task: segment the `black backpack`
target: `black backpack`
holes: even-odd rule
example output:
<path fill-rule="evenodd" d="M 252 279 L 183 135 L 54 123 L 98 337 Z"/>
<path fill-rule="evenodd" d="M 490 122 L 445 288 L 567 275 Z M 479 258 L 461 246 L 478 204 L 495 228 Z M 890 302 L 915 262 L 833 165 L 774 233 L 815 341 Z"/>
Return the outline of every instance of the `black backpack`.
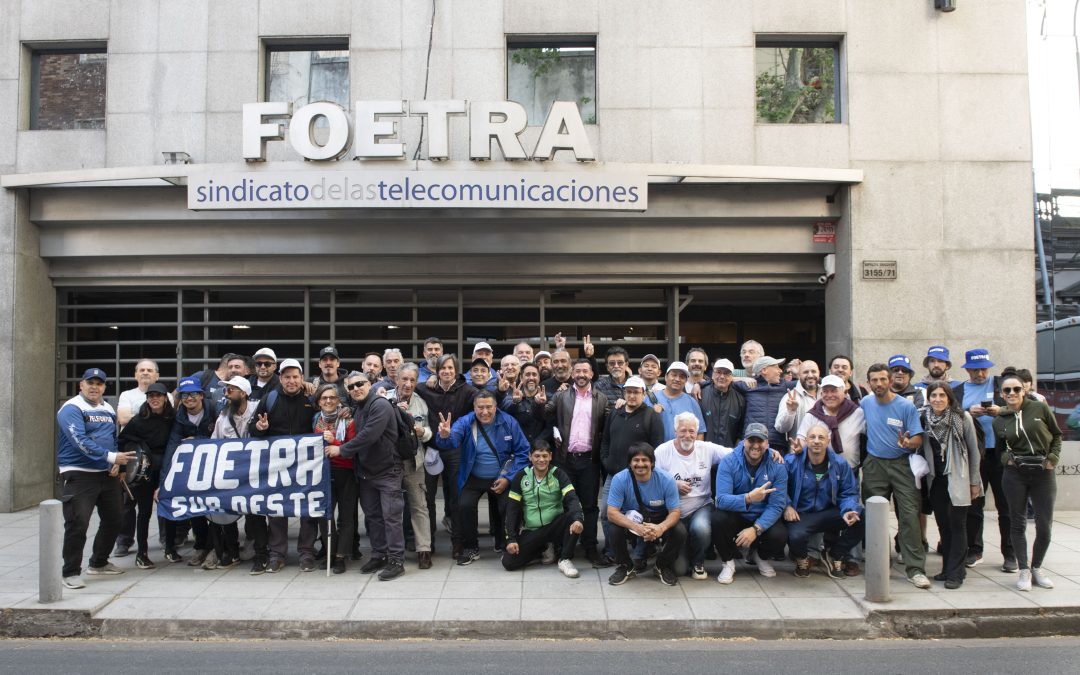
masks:
<path fill-rule="evenodd" d="M 414 430 L 414 419 L 410 414 L 391 401 L 387 400 L 395 413 L 392 417 L 396 420 L 397 432 L 397 438 L 395 444 L 396 454 L 399 459 L 405 462 L 415 462 L 416 455 L 419 447 L 419 441 Z"/>

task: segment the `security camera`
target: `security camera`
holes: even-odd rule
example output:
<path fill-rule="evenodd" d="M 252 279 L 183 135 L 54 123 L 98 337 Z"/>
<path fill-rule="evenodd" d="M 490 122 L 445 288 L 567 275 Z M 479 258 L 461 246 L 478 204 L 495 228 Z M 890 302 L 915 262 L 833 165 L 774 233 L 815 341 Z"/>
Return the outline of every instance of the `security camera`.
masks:
<path fill-rule="evenodd" d="M 824 268 L 824 273 L 818 277 L 818 283 L 824 285 L 828 283 L 828 281 L 835 277 L 836 271 L 835 258 L 835 254 L 828 254 L 824 256 L 823 264 Z"/>

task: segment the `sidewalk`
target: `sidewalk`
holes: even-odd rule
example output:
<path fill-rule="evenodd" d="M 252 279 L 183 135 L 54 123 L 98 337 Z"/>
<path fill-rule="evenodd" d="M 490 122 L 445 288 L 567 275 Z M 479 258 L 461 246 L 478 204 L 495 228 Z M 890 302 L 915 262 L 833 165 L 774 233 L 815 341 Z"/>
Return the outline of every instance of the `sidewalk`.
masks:
<path fill-rule="evenodd" d="M 1001 572 L 995 513 L 986 512 L 986 555 L 959 590 L 945 590 L 939 582 L 929 591 L 916 589 L 905 580 L 901 566 L 892 565 L 892 602 L 876 604 L 863 600 L 864 577 L 833 580 L 816 570 L 809 579 L 795 579 L 790 562 L 776 563 L 777 577 L 762 579 L 755 570 L 740 563 L 733 585 L 723 586 L 714 581 L 720 563 L 709 560 L 710 579 L 698 582 L 684 576 L 676 587 L 665 587 L 648 572 L 618 588 L 606 584 L 610 569 L 595 570 L 579 559 L 581 579 L 565 579 L 554 566 L 532 566 L 516 573 L 503 570 L 486 537 L 479 562 L 460 568 L 451 562 L 444 533 L 440 532 L 441 552 L 431 570 L 418 570 L 413 553 L 407 556 L 405 576 L 386 583 L 358 572 L 361 563 L 352 563 L 347 573 L 327 578 L 324 570 L 300 574 L 294 552 L 283 572 L 251 577 L 245 564 L 224 572 L 164 563 L 153 532 L 150 556 L 159 566 L 154 570 L 136 570 L 133 555 L 111 560 L 128 572 L 112 577 L 85 577 L 86 589 L 64 589 L 63 601 L 46 605 L 37 602 L 38 509 L 0 516 L 0 637 L 95 636 L 114 638 L 478 638 L 576 637 L 602 639 L 636 637 L 660 639 L 696 637 L 815 638 L 1032 636 L 1080 632 L 1080 512 L 1063 512 L 1056 517 L 1051 547 L 1044 566 L 1056 583 L 1056 590 L 1015 591 L 1016 574 Z M 941 558 L 931 552 L 927 565 L 929 575 L 939 572 Z M 932 522 L 929 529 L 932 547 L 936 532 Z"/>

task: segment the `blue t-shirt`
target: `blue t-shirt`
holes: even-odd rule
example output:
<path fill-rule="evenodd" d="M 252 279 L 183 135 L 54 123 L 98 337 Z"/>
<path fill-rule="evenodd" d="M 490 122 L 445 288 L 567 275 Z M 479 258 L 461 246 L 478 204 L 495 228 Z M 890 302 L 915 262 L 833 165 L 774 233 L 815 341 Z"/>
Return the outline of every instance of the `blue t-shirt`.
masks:
<path fill-rule="evenodd" d="M 993 400 L 994 394 L 994 378 L 989 377 L 985 383 L 978 385 L 968 381 L 964 383 L 962 407 L 966 410 L 987 400 Z M 994 417 L 987 415 L 973 417 L 975 423 L 981 425 L 985 438 L 985 447 L 989 449 L 996 447 L 996 438 L 992 428 Z"/>
<path fill-rule="evenodd" d="M 476 453 L 472 473 L 475 477 L 486 480 L 493 480 L 499 476 L 501 468 L 496 453 L 485 440 L 484 436 L 479 430 L 479 423 L 477 423 Z M 483 428 L 490 438 L 495 432 L 493 425 L 488 425 Z"/>
<path fill-rule="evenodd" d="M 654 469 L 650 481 L 637 484 L 645 506 L 652 511 L 659 511 L 665 508 L 669 511 L 679 508 L 680 504 L 677 484 L 671 475 L 661 470 Z M 608 496 L 608 506 L 614 506 L 624 513 L 632 510 L 641 512 L 631 481 L 635 480 L 630 469 L 624 469 L 612 478 Z"/>
<path fill-rule="evenodd" d="M 699 432 L 704 433 L 706 424 L 697 401 L 691 396 L 684 392 L 674 398 L 669 398 L 663 389 L 655 392 L 659 403 L 664 407 L 661 416 L 664 426 L 664 441 L 673 440 L 675 436 L 674 418 L 682 412 L 692 412 L 699 420 Z"/>
<path fill-rule="evenodd" d="M 874 395 L 862 398 L 860 404 L 865 416 L 868 445 L 867 449 L 869 454 L 883 459 L 895 459 L 909 455 L 910 451 L 901 448 L 897 442 L 899 433 L 908 432 L 912 436 L 923 433 L 917 409 L 911 402 L 899 396 L 895 396 L 891 402 L 883 405 L 879 403 Z"/>

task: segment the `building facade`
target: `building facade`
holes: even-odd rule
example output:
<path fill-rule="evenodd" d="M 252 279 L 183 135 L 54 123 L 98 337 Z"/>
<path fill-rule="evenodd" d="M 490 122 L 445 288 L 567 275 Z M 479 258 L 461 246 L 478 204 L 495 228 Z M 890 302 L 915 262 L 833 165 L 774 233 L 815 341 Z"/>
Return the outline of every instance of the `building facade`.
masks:
<path fill-rule="evenodd" d="M 426 336 L 439 335 L 457 352 L 484 338 L 501 354 L 522 338 L 543 346 L 561 331 L 575 350 L 586 337 L 674 360 L 695 344 L 734 360 L 741 340 L 755 337 L 780 358 L 851 354 L 858 371 L 901 351 L 918 361 L 932 343 L 950 346 L 958 368 L 964 349 L 987 346 L 997 362 L 1035 366 L 1032 197 L 1024 5 L 1014 0 L 963 1 L 955 13 L 936 12 L 933 0 L 727 0 L 634 1 L 598 0 L 360 0 L 288 1 L 0 0 L 0 308 L 0 360 L 8 396 L 0 397 L 0 512 L 29 506 L 54 493 L 54 410 L 90 364 L 127 379 L 142 356 L 156 359 L 166 380 L 201 369 L 226 350 L 250 353 L 264 344 L 310 363 L 324 343 L 337 344 L 347 365 L 375 347 L 393 345 L 416 357 Z M 265 204 L 250 208 L 189 208 L 193 184 L 232 177 L 386 181 L 388 175 L 415 183 L 590 184 L 626 178 L 641 185 L 643 207 L 536 204 L 353 204 L 347 208 Z M 326 115 L 291 124 L 282 115 L 244 119 L 246 104 L 290 103 L 293 116 L 318 101 Z M 248 161 L 262 122 L 286 138 L 265 141 L 265 161 Z M 560 109 L 552 100 L 573 104 L 574 114 L 544 133 Z M 467 114 L 432 115 L 430 101 Z M 108 394 L 134 386 L 118 377 Z"/>

